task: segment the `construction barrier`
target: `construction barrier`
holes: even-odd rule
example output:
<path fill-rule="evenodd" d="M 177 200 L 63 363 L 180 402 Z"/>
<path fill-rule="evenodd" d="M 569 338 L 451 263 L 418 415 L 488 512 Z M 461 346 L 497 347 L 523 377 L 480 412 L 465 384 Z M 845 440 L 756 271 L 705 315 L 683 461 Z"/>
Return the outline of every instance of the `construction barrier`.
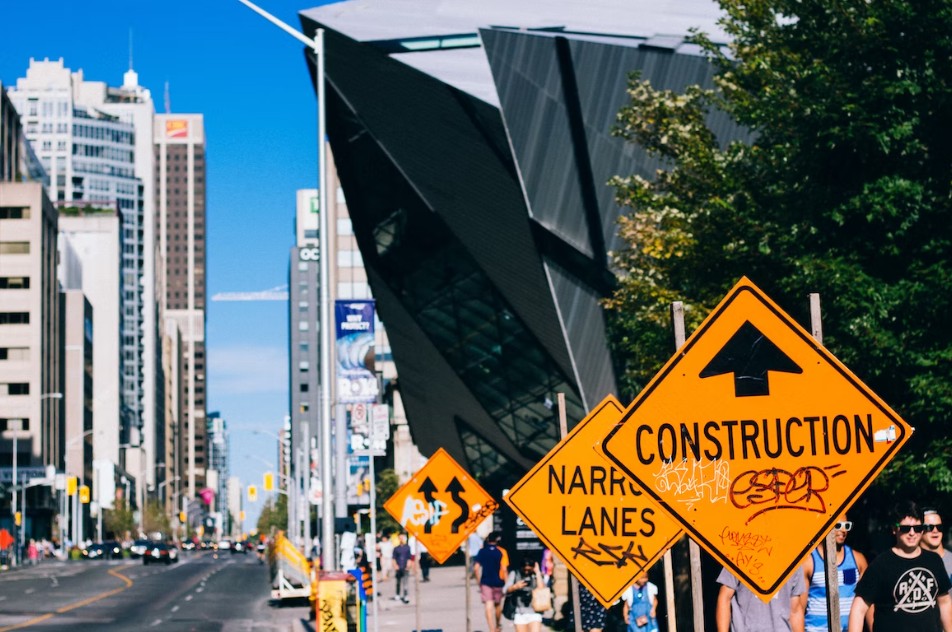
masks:
<path fill-rule="evenodd" d="M 316 631 L 321 632 L 364 632 L 366 628 L 366 610 L 359 593 L 354 576 L 347 572 L 331 571 L 318 572 L 317 597 L 315 601 L 315 609 Z"/>
<path fill-rule="evenodd" d="M 271 574 L 271 597 L 276 600 L 302 598 L 310 598 L 312 592 L 310 563 L 304 555 L 284 536 L 283 532 L 278 532 L 268 548 L 268 557 Z"/>

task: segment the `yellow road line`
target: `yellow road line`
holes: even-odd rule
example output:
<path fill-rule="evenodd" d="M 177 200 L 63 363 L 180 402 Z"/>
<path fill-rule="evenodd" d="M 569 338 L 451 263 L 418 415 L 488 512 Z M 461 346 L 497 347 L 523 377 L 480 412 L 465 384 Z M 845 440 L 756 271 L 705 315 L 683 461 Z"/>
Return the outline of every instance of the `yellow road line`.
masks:
<path fill-rule="evenodd" d="M 114 569 L 106 571 L 111 575 L 122 580 L 126 585 L 101 593 L 75 603 L 59 608 L 54 612 L 44 614 L 14 625 L 0 628 L 0 632 L 5 632 L 29 627 L 51 618 L 57 614 L 62 614 L 104 599 L 124 591 L 131 587 L 135 583 Z"/>

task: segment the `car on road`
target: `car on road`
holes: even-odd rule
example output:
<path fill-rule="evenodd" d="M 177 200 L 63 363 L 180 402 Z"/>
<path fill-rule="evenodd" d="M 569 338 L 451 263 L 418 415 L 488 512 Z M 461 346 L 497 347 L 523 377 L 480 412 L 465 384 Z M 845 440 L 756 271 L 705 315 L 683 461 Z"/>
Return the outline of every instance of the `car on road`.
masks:
<path fill-rule="evenodd" d="M 138 539 L 140 540 L 135 540 L 129 549 L 130 556 L 134 558 L 141 558 L 152 541 L 147 539 Z"/>
<path fill-rule="evenodd" d="M 177 549 L 163 542 L 150 542 L 142 557 L 144 566 L 153 563 L 163 563 L 167 565 L 178 561 L 178 553 Z"/>
<path fill-rule="evenodd" d="M 247 540 L 239 540 L 234 543 L 231 549 L 232 554 L 239 553 L 243 554 L 247 554 L 250 544 Z"/>
<path fill-rule="evenodd" d="M 82 551 L 83 558 L 91 560 L 96 559 L 121 559 L 123 555 L 123 550 L 121 544 L 117 541 L 112 540 L 99 543 L 95 543 Z"/>
<path fill-rule="evenodd" d="M 231 541 L 227 539 L 221 539 L 217 544 L 217 550 L 222 552 L 231 550 L 233 545 Z"/>

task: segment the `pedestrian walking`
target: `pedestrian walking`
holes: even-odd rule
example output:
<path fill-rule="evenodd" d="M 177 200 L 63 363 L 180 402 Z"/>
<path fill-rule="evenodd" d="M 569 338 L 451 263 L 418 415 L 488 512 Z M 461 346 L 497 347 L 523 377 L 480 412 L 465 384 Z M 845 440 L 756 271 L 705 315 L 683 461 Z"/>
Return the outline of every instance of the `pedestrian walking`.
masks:
<path fill-rule="evenodd" d="M 903 501 L 894 508 L 891 519 L 895 545 L 874 559 L 857 585 L 849 616 L 848 632 L 863 632 L 867 613 L 873 608 L 871 632 L 952 632 L 952 597 L 949 593 L 952 584 L 939 555 L 919 547 L 924 529 L 922 512 L 913 501 Z"/>
<path fill-rule="evenodd" d="M 952 580 L 952 552 L 944 548 L 944 527 L 942 518 L 936 509 L 930 508 L 923 509 L 923 522 L 924 530 L 920 544 L 923 549 L 936 553 L 940 556 L 947 573 Z"/>
<path fill-rule="evenodd" d="M 622 598 L 624 605 L 624 619 L 627 623 L 627 632 L 658 632 L 657 615 L 658 596 L 659 591 L 657 586 L 648 580 L 648 573 L 642 573 L 628 589 L 623 593 Z"/>
<path fill-rule="evenodd" d="M 489 632 L 499 632 L 502 607 L 504 580 L 507 569 L 504 563 L 505 552 L 499 544 L 501 540 L 501 534 L 497 531 L 493 531 L 487 537 L 483 546 L 478 553 L 474 561 L 474 570 L 479 585 L 481 600 L 483 604 Z"/>
<path fill-rule="evenodd" d="M 393 565 L 393 556 L 394 546 L 388 534 L 384 534 L 380 538 L 378 545 L 381 575 L 380 580 L 385 582 L 388 578 Z"/>
<path fill-rule="evenodd" d="M 770 601 L 764 602 L 724 567 L 716 580 L 720 585 L 716 607 L 716 620 L 717 632 L 804 632 L 804 616 L 802 594 L 805 590 L 805 580 L 802 568 L 798 569 L 782 586 Z"/>
<path fill-rule="evenodd" d="M 39 549 L 35 540 L 31 538 L 27 547 L 27 556 L 29 565 L 37 565 L 39 561 Z"/>
<path fill-rule="evenodd" d="M 410 548 L 407 542 L 407 538 L 406 534 L 401 533 L 398 539 L 399 543 L 393 550 L 392 562 L 396 583 L 394 600 L 399 600 L 406 604 L 409 603 L 408 594 L 409 573 L 413 568 L 413 556 Z"/>
<path fill-rule="evenodd" d="M 851 531 L 853 524 L 845 513 L 840 516 L 833 529 L 836 552 L 836 560 L 841 621 L 838 629 L 844 632 L 848 629 L 849 615 L 857 583 L 869 565 L 864 555 L 845 544 L 847 534 Z M 801 598 L 805 608 L 805 632 L 828 632 L 827 594 L 825 558 L 825 547 L 821 545 L 815 549 L 805 561 L 803 567 L 804 577 L 807 584 L 807 590 Z"/>
<path fill-rule="evenodd" d="M 530 557 L 524 557 L 519 568 L 509 572 L 503 590 L 506 599 L 512 599 L 516 602 L 512 619 L 516 632 L 540 632 L 542 628 L 542 615 L 534 610 L 532 606 L 532 592 L 535 588 L 543 586 L 544 582 L 539 565 Z"/>

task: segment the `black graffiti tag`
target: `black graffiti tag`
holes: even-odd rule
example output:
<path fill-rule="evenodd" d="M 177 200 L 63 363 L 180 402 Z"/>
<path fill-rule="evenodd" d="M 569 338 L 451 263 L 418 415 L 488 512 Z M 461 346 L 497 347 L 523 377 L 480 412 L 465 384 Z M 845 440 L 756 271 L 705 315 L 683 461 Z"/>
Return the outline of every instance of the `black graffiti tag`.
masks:
<path fill-rule="evenodd" d="M 593 546 L 585 542 L 584 538 L 580 538 L 578 545 L 571 549 L 576 559 L 580 556 L 598 566 L 605 566 L 610 565 L 620 568 L 626 566 L 628 562 L 639 563 L 642 567 L 648 560 L 641 545 L 637 545 L 637 550 L 633 541 L 629 541 L 626 549 L 621 545 L 608 545 L 600 542 Z"/>

